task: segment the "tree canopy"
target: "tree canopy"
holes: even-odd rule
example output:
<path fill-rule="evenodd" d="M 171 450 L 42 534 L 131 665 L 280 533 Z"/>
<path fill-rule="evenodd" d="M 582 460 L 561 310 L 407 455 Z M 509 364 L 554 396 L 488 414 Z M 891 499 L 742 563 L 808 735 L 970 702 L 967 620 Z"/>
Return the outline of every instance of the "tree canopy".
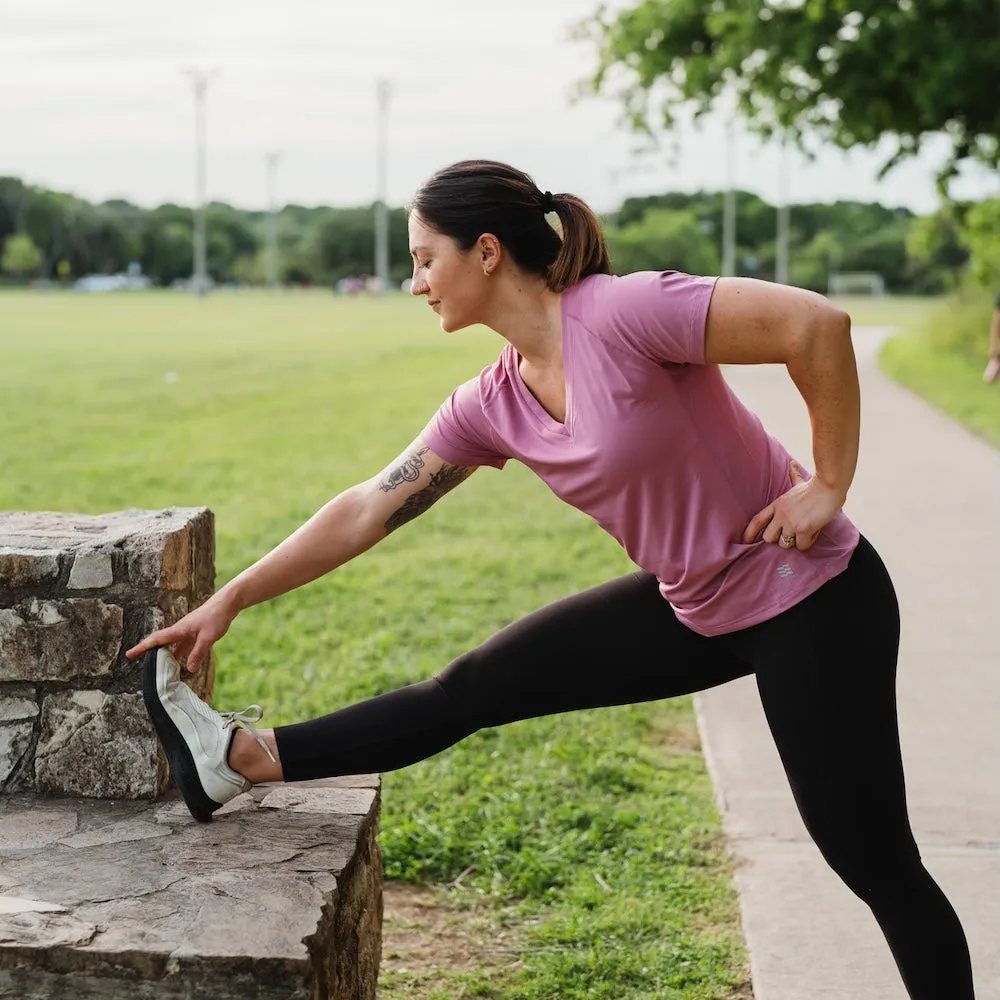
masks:
<path fill-rule="evenodd" d="M 801 145 L 809 134 L 843 147 L 872 146 L 888 137 L 896 147 L 881 169 L 883 175 L 902 160 L 916 154 L 929 134 L 944 133 L 951 143 L 950 157 L 938 180 L 943 191 L 963 160 L 974 159 L 995 168 L 1000 162 L 1000 0 L 756 0 L 641 0 L 626 9 L 612 12 L 604 8 L 578 28 L 578 37 L 590 38 L 598 48 L 598 68 L 586 88 L 598 93 L 613 93 L 622 101 L 628 122 L 636 129 L 650 131 L 673 124 L 678 109 L 688 105 L 700 118 L 726 94 L 733 96 L 748 127 L 765 137 L 780 135 Z"/>

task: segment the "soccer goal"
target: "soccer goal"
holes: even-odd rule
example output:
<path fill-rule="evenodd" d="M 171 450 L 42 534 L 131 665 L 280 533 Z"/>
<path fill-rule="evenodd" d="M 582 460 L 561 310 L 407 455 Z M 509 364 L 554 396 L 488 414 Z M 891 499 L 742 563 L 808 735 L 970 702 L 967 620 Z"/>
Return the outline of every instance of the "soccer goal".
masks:
<path fill-rule="evenodd" d="M 832 296 L 866 295 L 875 296 L 884 296 L 886 292 L 884 277 L 876 272 L 839 272 L 829 274 L 828 287 L 828 294 Z"/>

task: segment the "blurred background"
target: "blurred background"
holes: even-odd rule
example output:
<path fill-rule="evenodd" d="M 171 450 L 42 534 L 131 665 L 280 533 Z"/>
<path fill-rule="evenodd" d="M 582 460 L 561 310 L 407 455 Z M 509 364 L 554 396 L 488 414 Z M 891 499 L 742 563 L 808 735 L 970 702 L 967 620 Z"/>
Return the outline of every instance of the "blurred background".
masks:
<path fill-rule="evenodd" d="M 221 586 L 285 537 L 338 492 L 373 475 L 411 442 L 452 389 L 495 359 L 499 340 L 483 328 L 443 338 L 436 316 L 403 290 L 410 271 L 404 205 L 426 176 L 456 159 L 496 157 L 529 172 L 542 189 L 580 195 L 602 215 L 616 271 L 671 268 L 791 282 L 838 297 L 870 346 L 892 327 L 878 359 L 884 370 L 994 445 L 1000 445 L 1000 392 L 982 379 L 1000 274 L 1000 0 L 610 0 L 423 1 L 177 0 L 165 5 L 106 0 L 0 0 L 0 510 L 97 512 L 206 505 L 216 514 L 216 583 Z M 535 720 L 477 733 L 435 758 L 384 776 L 380 838 L 387 880 L 380 999 L 751 1000 L 752 988 L 730 864 L 689 700 L 682 699 Z M 409 529 L 315 583 L 244 612 L 216 649 L 218 706 L 264 705 L 269 725 L 300 720 L 428 676 L 523 613 L 633 568 L 616 543 L 515 462 L 501 474 L 477 474 Z"/>
<path fill-rule="evenodd" d="M 208 283 L 316 285 L 354 290 L 373 277 L 396 288 L 409 272 L 403 205 L 422 180 L 441 165 L 466 157 L 497 157 L 529 171 L 542 188 L 579 194 L 605 216 L 618 271 L 665 267 L 776 278 L 814 288 L 928 294 L 950 290 L 970 266 L 985 285 L 995 281 L 1000 263 L 996 121 L 979 114 L 1000 84 L 995 55 L 979 36 L 996 0 L 929 4 L 949 28 L 908 2 L 863 4 L 849 14 L 810 2 L 733 5 L 660 0 L 597 6 L 583 0 L 477 6 L 446 0 L 417 5 L 389 0 L 363 4 L 178 2 L 143 9 L 117 0 L 56 0 L 43 8 L 22 0 L 0 0 L 0 86 L 5 96 L 0 154 L 0 238 L 3 282 L 78 284 L 91 289 Z M 905 153 L 893 170 L 879 173 L 901 143 Z M 957 154 L 945 197 L 939 180 Z M 809 8 L 827 12 L 820 19 L 795 18 Z"/>

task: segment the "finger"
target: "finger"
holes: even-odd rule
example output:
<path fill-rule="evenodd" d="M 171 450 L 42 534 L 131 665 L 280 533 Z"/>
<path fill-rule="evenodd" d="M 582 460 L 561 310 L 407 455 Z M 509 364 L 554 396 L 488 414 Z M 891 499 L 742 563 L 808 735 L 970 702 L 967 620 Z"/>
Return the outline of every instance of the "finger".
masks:
<path fill-rule="evenodd" d="M 186 669 L 192 673 L 197 671 L 208 652 L 211 647 L 210 644 L 199 641 L 194 646 L 186 661 Z"/>
<path fill-rule="evenodd" d="M 774 507 L 773 503 L 752 518 L 744 532 L 742 541 L 747 544 L 752 543 L 756 538 L 760 532 L 771 519 L 774 513 Z"/>
<path fill-rule="evenodd" d="M 790 464 L 790 477 L 793 485 L 798 485 L 807 481 L 799 465 L 793 460 Z"/>
<path fill-rule="evenodd" d="M 195 644 L 195 640 L 189 637 L 177 642 L 173 646 L 171 651 L 175 659 L 179 662 L 183 662 L 190 654 Z"/>
<path fill-rule="evenodd" d="M 762 538 L 764 542 L 771 543 L 779 542 L 780 537 L 794 534 L 793 529 L 785 527 L 780 517 L 776 515 L 764 530 Z"/>
<path fill-rule="evenodd" d="M 800 551 L 805 551 L 813 545 L 818 537 L 819 531 L 811 533 L 796 533 L 796 542 L 795 547 Z"/>
<path fill-rule="evenodd" d="M 136 659 L 151 649 L 176 642 L 181 637 L 174 628 L 170 627 L 152 633 L 125 653 L 127 659 Z"/>

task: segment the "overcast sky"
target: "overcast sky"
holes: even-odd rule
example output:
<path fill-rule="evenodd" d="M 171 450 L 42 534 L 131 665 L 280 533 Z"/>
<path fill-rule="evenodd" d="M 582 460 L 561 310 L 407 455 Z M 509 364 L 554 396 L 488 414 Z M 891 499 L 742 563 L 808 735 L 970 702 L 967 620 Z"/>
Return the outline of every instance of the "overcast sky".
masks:
<path fill-rule="evenodd" d="M 194 102 L 185 66 L 218 70 L 209 92 L 209 195 L 251 208 L 265 202 L 265 151 L 281 151 L 277 191 L 282 202 L 349 204 L 369 203 L 375 195 L 375 79 L 391 78 L 389 201 L 401 205 L 432 170 L 456 159 L 486 157 L 506 160 L 530 172 L 542 188 L 577 193 L 602 210 L 629 194 L 722 187 L 725 179 L 724 133 L 720 121 L 680 129 L 681 156 L 672 163 L 666 151 L 637 160 L 631 152 L 637 141 L 615 123 L 619 109 L 609 100 L 569 101 L 573 85 L 592 71 L 597 57 L 590 44 L 568 41 L 569 26 L 595 10 L 598 0 L 247 0 L 176 0 L 157 4 L 118 0 L 0 0 L 0 172 L 95 199 L 123 196 L 146 206 L 169 200 L 190 204 L 194 197 Z M 947 148 L 938 142 L 917 160 L 877 183 L 878 154 L 825 152 L 814 165 L 794 157 L 791 172 L 791 201 L 863 199 L 930 212 L 938 204 L 932 177 Z M 777 152 L 744 135 L 739 141 L 738 184 L 772 201 L 777 197 Z M 973 198 L 1000 194 L 1000 179 L 971 169 L 955 193 Z"/>

